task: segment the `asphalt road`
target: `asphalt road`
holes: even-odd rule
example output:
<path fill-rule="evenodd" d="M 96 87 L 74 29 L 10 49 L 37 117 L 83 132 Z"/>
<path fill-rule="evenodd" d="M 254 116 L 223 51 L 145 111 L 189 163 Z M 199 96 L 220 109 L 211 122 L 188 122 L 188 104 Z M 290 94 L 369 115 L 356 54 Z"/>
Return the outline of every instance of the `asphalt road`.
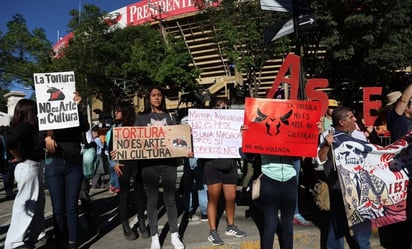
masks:
<path fill-rule="evenodd" d="M 80 211 L 80 230 L 81 248 L 101 249 L 110 248 L 118 249 L 141 248 L 150 248 L 151 238 L 147 239 L 139 238 L 134 241 L 128 241 L 123 236 L 117 209 L 118 197 L 105 189 L 91 189 L 91 195 L 93 199 L 92 206 L 93 217 L 98 229 L 98 233 L 92 233 L 88 232 L 88 225 L 84 213 Z M 225 224 L 225 215 L 223 213 L 220 219 L 220 225 L 218 229 L 222 238 L 225 242 L 224 246 L 216 247 L 212 246 L 207 240 L 208 232 L 208 226 L 207 222 L 196 220 L 187 221 L 180 212 L 179 221 L 180 233 L 187 248 L 191 249 L 220 248 L 241 248 L 245 249 L 260 248 L 259 243 L 259 234 L 256 226 L 252 218 L 246 217 L 245 212 L 250 208 L 246 206 L 238 206 L 236 210 L 235 222 L 238 227 L 246 232 L 247 236 L 243 238 L 237 238 L 228 236 L 224 234 Z M 300 249 L 319 248 L 319 230 L 314 226 L 304 226 L 294 225 L 294 248 Z M 3 248 L 6 234 L 10 221 L 11 212 L 13 200 L 4 201 L 4 190 L 0 189 L 0 247 Z M 50 199 L 46 190 L 46 206 L 45 210 L 46 224 L 46 237 L 36 244 L 36 248 L 46 249 L 53 248 L 53 242 L 52 215 Z M 165 209 L 161 205 L 159 214 L 160 218 L 159 227 L 161 242 L 164 249 L 172 249 L 173 247 L 170 242 L 170 233 L 168 233 L 167 219 L 165 213 Z M 379 243 L 379 239 L 375 231 L 371 237 L 372 249 L 380 249 Z M 131 225 L 137 221 L 134 214 L 130 218 Z M 279 248 L 275 237 L 275 244 L 274 248 Z M 130 207 L 130 213 L 133 214 L 132 207 Z"/>

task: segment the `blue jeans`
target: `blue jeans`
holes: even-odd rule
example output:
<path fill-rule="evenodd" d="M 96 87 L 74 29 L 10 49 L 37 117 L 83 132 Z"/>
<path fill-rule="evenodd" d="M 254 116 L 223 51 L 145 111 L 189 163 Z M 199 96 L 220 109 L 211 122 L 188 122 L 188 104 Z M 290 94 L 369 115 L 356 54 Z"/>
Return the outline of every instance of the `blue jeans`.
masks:
<path fill-rule="evenodd" d="M 344 237 L 336 238 L 336 234 L 335 229 L 334 220 L 331 220 L 330 223 L 329 230 L 327 238 L 327 249 L 344 249 Z"/>
<path fill-rule="evenodd" d="M 78 243 L 78 201 L 82 178 L 83 176 L 81 156 L 68 160 L 57 157 L 53 157 L 49 155 L 45 160 L 45 177 L 49 192 L 52 204 L 54 220 L 54 227 L 57 241 L 64 241 L 67 233 L 67 236 L 69 243 Z"/>
<path fill-rule="evenodd" d="M 371 248 L 370 241 L 370 237 L 372 232 L 372 228 L 370 220 L 367 220 L 352 227 L 354 234 L 353 236 L 355 241 L 358 243 L 359 247 L 359 249 L 369 249 Z"/>
<path fill-rule="evenodd" d="M 203 186 L 203 189 L 199 189 L 198 192 L 199 205 L 201 213 L 201 214 L 206 215 L 207 215 L 208 195 L 207 197 L 207 186 L 205 183 Z"/>
<path fill-rule="evenodd" d="M 112 187 L 119 189 L 120 187 L 119 179 L 114 169 L 114 164 L 115 166 L 116 162 L 117 161 L 109 159 L 109 168 L 110 178 L 109 183 L 111 186 Z"/>
<path fill-rule="evenodd" d="M 297 195 L 296 197 L 296 176 L 285 182 L 281 182 L 270 178 L 265 175 L 261 177 L 260 201 L 264 215 L 264 227 L 262 243 L 262 249 L 272 249 L 273 247 L 275 233 L 280 225 L 281 230 L 279 234 L 279 242 L 282 249 L 293 249 L 293 220 Z M 278 214 L 280 211 L 280 224 L 279 224 Z"/>

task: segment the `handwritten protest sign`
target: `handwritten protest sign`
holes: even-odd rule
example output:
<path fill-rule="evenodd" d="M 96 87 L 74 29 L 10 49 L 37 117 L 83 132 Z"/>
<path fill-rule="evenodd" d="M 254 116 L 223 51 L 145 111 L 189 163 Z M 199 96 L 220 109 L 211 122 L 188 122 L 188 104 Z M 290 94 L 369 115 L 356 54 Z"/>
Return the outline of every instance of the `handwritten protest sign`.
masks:
<path fill-rule="evenodd" d="M 243 123 L 243 110 L 208 109 L 189 109 L 189 123 L 192 128 L 194 156 L 197 158 L 240 158 L 239 150 L 241 146 L 241 137 L 240 128 Z"/>
<path fill-rule="evenodd" d="M 79 118 L 77 105 L 73 99 L 75 88 L 75 79 L 74 72 L 56 72 L 52 73 L 34 73 L 34 82 L 36 98 L 38 110 L 39 130 L 50 130 L 73 127 L 79 126 Z"/>
<path fill-rule="evenodd" d="M 245 152 L 267 154 L 291 156 L 305 156 L 312 157 L 316 156 L 318 141 L 318 131 L 316 123 L 320 121 L 320 102 L 316 101 L 282 100 L 274 99 L 246 98 L 244 123 L 248 128 L 243 133 L 242 151 Z"/>
<path fill-rule="evenodd" d="M 152 126 L 117 127 L 113 129 L 113 147 L 116 152 L 116 160 L 122 160 L 151 159 L 158 158 L 187 157 L 192 148 L 191 143 L 190 126 L 186 125 L 173 125 L 169 126 Z"/>

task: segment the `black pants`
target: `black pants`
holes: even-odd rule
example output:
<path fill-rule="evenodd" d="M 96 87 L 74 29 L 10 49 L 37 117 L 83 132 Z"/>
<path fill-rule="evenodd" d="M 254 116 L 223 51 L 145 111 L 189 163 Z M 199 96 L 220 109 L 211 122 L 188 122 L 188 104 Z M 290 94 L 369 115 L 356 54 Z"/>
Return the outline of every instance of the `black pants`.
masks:
<path fill-rule="evenodd" d="M 119 178 L 120 187 L 119 213 L 121 222 L 127 221 L 129 217 L 128 212 L 128 207 L 131 202 L 129 199 L 129 195 L 131 186 L 131 182 L 130 179 L 133 178 L 134 180 L 134 201 L 138 217 L 143 217 L 146 206 L 147 201 L 142 178 L 142 171 L 140 167 L 136 165 L 136 162 L 132 161 L 123 161 L 124 166 L 121 169 L 123 174 Z"/>

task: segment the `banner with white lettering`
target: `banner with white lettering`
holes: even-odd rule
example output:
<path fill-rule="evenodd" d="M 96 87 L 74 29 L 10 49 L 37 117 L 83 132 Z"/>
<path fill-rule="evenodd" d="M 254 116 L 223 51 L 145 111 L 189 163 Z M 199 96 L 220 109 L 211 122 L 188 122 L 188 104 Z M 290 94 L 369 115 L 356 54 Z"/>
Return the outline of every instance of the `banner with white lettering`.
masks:
<path fill-rule="evenodd" d="M 356 139 L 345 133 L 337 131 L 334 136 L 334 143 L 333 143 L 336 165 L 340 181 L 349 227 L 362 222 L 367 219 L 372 221 L 373 226 L 379 227 L 406 220 L 406 203 L 408 190 L 409 178 L 412 167 L 412 156 L 407 148 L 412 141 L 411 134 L 385 147 L 372 144 Z"/>
<path fill-rule="evenodd" d="M 187 157 L 192 147 L 191 145 L 190 126 L 186 125 L 171 125 L 169 126 L 144 126 L 122 127 L 115 127 L 113 130 L 113 149 L 116 150 L 116 160 L 128 160 L 147 159 L 164 158 Z"/>
<path fill-rule="evenodd" d="M 242 140 L 240 130 L 240 128 L 243 124 L 244 110 L 208 109 L 189 109 L 188 123 L 192 127 L 193 145 L 194 156 L 197 158 L 240 158 L 239 149 L 241 148 Z"/>
<path fill-rule="evenodd" d="M 50 130 L 74 127 L 79 126 L 79 117 L 77 105 L 73 99 L 75 90 L 75 76 L 73 71 L 68 72 L 38 73 L 33 74 L 38 113 L 39 130 Z"/>

